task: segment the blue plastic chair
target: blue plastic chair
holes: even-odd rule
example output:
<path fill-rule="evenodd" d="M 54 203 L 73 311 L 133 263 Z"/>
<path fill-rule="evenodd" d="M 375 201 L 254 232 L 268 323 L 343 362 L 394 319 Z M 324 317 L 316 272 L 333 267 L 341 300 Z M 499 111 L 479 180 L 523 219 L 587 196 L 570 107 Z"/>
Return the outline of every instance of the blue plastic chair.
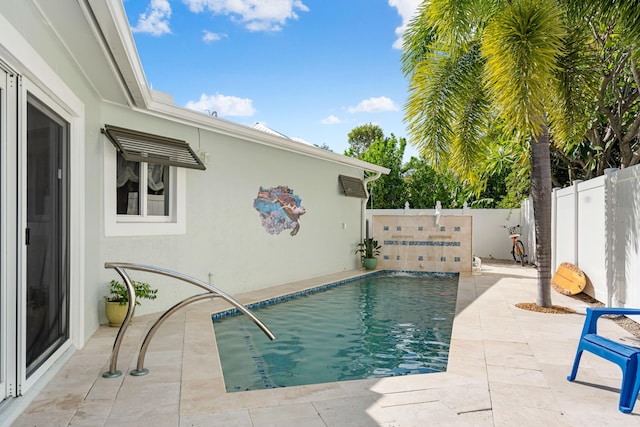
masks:
<path fill-rule="evenodd" d="M 622 370 L 622 382 L 620 392 L 619 410 L 624 413 L 629 413 L 633 410 L 640 388 L 640 348 L 630 346 L 608 339 L 597 334 L 597 321 L 603 315 L 640 315 L 640 309 L 616 308 L 587 308 L 585 321 L 571 373 L 566 379 L 573 381 L 576 376 L 581 356 L 583 351 L 588 351 L 614 363 L 618 364 Z"/>

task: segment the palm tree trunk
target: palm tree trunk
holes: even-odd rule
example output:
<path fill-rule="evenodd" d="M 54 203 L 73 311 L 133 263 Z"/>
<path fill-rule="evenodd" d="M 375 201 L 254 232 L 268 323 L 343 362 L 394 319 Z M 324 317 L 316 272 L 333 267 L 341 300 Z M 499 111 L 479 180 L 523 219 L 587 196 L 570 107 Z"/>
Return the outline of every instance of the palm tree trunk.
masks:
<path fill-rule="evenodd" d="M 540 134 L 532 137 L 532 157 L 531 190 L 534 214 L 538 284 L 538 288 L 536 304 L 542 307 L 548 307 L 552 305 L 550 292 L 551 268 L 551 229 L 552 185 L 550 163 L 549 134 L 548 126 L 545 124 Z"/>

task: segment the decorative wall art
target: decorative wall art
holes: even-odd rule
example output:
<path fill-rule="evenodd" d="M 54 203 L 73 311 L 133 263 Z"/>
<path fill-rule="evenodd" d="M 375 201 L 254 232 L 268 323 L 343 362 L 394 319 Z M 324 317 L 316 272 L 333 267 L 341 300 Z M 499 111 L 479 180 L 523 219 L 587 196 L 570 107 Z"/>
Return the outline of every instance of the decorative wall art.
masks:
<path fill-rule="evenodd" d="M 266 231 L 271 234 L 279 234 L 286 229 L 291 229 L 290 235 L 295 236 L 298 232 L 300 228 L 299 217 L 307 212 L 301 205 L 301 199 L 287 186 L 278 186 L 266 189 L 261 187 L 255 200 L 253 206 L 259 212 L 262 224 Z"/>

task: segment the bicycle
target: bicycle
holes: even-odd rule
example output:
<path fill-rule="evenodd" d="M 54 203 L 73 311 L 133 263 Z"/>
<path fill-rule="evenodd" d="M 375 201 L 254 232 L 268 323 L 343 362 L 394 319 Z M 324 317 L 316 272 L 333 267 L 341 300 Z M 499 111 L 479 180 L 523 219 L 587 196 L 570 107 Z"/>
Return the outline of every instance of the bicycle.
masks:
<path fill-rule="evenodd" d="M 519 261 L 522 266 L 524 266 L 527 255 L 526 255 L 523 243 L 519 238 L 521 236 L 521 232 L 520 225 L 512 227 L 504 227 L 508 229 L 509 236 L 512 240 L 513 244 L 512 248 L 511 253 L 515 262 Z"/>

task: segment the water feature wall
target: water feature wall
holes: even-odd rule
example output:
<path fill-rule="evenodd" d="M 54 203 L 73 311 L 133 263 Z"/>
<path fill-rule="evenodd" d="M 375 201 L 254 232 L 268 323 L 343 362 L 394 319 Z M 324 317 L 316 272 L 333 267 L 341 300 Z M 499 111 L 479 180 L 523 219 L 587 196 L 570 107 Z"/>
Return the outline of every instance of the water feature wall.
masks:
<path fill-rule="evenodd" d="M 472 268 L 472 232 L 473 222 L 471 216 L 463 215 L 448 216 L 442 215 L 372 215 L 372 235 L 382 247 L 378 265 L 381 269 L 434 272 L 470 272 Z"/>

